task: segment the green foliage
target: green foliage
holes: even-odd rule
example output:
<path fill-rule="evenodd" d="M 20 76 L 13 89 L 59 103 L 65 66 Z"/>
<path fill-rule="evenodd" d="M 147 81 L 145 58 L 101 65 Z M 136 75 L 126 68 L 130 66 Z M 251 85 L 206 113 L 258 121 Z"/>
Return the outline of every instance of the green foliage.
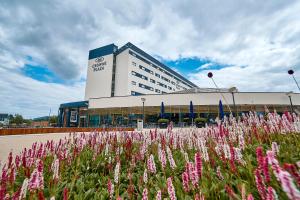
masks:
<path fill-rule="evenodd" d="M 169 198 L 167 190 L 167 178 L 172 176 L 172 182 L 176 192 L 177 199 L 194 199 L 196 193 L 203 193 L 206 199 L 230 199 L 225 189 L 226 185 L 231 187 L 237 198 L 241 200 L 241 188 L 244 187 L 247 194 L 251 193 L 255 199 L 259 199 L 254 176 L 254 171 L 257 167 L 256 156 L 256 149 L 259 145 L 264 149 L 264 153 L 271 148 L 272 142 L 277 142 L 280 147 L 279 155 L 276 156 L 280 164 L 287 163 L 294 163 L 300 160 L 300 135 L 296 133 L 264 135 L 266 134 L 259 132 L 257 138 L 252 135 L 244 137 L 247 144 L 243 152 L 243 156 L 244 164 L 235 161 L 235 171 L 232 167 L 229 160 L 222 159 L 217 155 L 215 150 L 216 144 L 213 140 L 208 140 L 207 148 L 209 157 L 209 161 L 202 160 L 203 165 L 202 176 L 199 183 L 199 187 L 195 188 L 190 184 L 189 186 L 193 189 L 189 192 L 183 191 L 181 174 L 185 171 L 186 164 L 185 157 L 180 149 L 170 147 L 176 164 L 176 168 L 172 169 L 167 161 L 167 167 L 163 169 L 158 157 L 158 143 L 153 143 L 147 147 L 147 152 L 144 158 L 139 158 L 140 151 L 142 144 L 138 142 L 133 143 L 131 147 L 126 149 L 126 144 L 112 140 L 110 141 L 111 147 L 106 155 L 105 150 L 105 146 L 99 143 L 86 145 L 78 154 L 70 160 L 66 159 L 61 160 L 60 165 L 60 170 L 59 181 L 53 182 L 52 177 L 53 173 L 50 167 L 55 157 L 50 154 L 44 158 L 44 176 L 45 184 L 44 195 L 48 198 L 55 196 L 55 199 L 62 199 L 64 187 L 69 189 L 69 199 L 109 199 L 109 194 L 107 188 L 108 179 L 114 181 L 114 169 L 118 161 L 121 163 L 120 174 L 120 181 L 115 184 L 115 188 L 114 199 L 119 196 L 125 199 L 142 199 L 143 188 L 148 188 L 149 199 L 154 199 L 158 190 L 162 190 L 162 199 Z M 144 184 L 142 176 L 146 167 L 147 169 L 147 160 L 151 154 L 153 154 L 157 172 L 153 174 L 148 173 L 148 182 Z M 276 191 L 280 199 L 286 199 L 287 197 L 272 172 L 271 175 L 271 181 L 268 185 L 272 186 Z M 20 168 L 16 181 L 9 191 L 11 193 L 21 186 L 25 176 L 24 169 Z M 194 154 L 199 151 L 194 148 L 188 148 L 187 144 L 184 144 L 183 149 L 188 155 L 190 161 L 194 162 Z M 78 145 L 70 144 L 69 154 L 72 155 Z M 218 165 L 224 180 L 217 176 L 217 169 Z M 123 148 L 122 152 L 119 156 L 117 152 L 117 148 Z M 133 186 L 133 193 L 129 192 L 129 186 Z"/>
<path fill-rule="evenodd" d="M 194 121 L 196 123 L 206 123 L 207 121 L 207 119 L 206 118 L 202 118 L 198 117 L 199 118 L 195 118 Z"/>
<path fill-rule="evenodd" d="M 58 122 L 58 116 L 51 116 L 49 120 L 50 124 L 57 124 Z"/>
<path fill-rule="evenodd" d="M 158 123 L 168 123 L 170 121 L 167 119 L 162 118 L 158 120 Z"/>

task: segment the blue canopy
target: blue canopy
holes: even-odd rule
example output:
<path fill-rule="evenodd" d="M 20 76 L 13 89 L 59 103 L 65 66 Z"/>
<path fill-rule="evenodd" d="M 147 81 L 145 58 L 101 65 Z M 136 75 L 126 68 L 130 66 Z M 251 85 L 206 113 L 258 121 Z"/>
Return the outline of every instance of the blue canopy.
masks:
<path fill-rule="evenodd" d="M 189 116 L 190 118 L 194 118 L 194 114 L 193 105 L 192 101 L 190 101 L 190 111 Z"/>
<path fill-rule="evenodd" d="M 165 110 L 164 108 L 164 104 L 165 103 L 161 102 L 161 106 L 160 115 L 161 118 L 164 118 L 164 114 Z"/>
<path fill-rule="evenodd" d="M 224 114 L 223 107 L 221 99 L 219 102 L 219 114 L 221 121 L 224 117 Z"/>

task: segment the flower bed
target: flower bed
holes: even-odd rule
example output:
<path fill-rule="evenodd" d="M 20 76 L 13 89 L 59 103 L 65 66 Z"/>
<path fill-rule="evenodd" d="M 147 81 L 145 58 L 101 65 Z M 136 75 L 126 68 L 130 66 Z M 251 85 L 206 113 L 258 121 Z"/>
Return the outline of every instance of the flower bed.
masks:
<path fill-rule="evenodd" d="M 44 144 L 34 143 L 30 149 L 25 149 L 15 157 L 10 154 L 7 163 L 2 166 L 0 193 L 0 199 L 125 199 L 248 199 L 300 199 L 300 177 L 299 173 L 300 167 L 300 121 L 299 116 L 268 114 L 268 120 L 251 113 L 244 116 L 238 121 L 227 119 L 221 124 L 220 120 L 216 126 L 197 129 L 154 130 L 149 132 L 118 132 L 82 134 L 73 134 L 57 143 L 50 141 Z"/>

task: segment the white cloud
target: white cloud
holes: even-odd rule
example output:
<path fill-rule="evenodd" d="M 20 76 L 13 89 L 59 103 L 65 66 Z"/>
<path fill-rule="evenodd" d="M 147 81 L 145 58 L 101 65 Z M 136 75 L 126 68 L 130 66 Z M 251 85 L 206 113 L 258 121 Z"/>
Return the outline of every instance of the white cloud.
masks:
<path fill-rule="evenodd" d="M 300 2 L 295 0 L 262 1 L 256 0 L 201 1 L 195 0 L 185 1 L 175 0 L 171 1 L 145 0 L 125 0 L 121 2 L 116 0 L 106 0 L 90 2 L 86 1 L 33 0 L 25 1 L 11 0 L 0 2 L 0 80 L 1 84 L 0 98 L 4 100 L 0 108 L 0 112 L 8 112 L 19 113 L 29 116 L 38 116 L 48 112 L 49 108 L 66 101 L 83 99 L 84 84 L 82 80 L 86 78 L 86 70 L 88 50 L 110 43 L 115 43 L 120 46 L 130 41 L 151 54 L 158 55 L 167 60 L 191 57 L 195 57 L 230 66 L 222 69 L 212 71 L 216 80 L 220 87 L 236 86 L 242 91 L 298 91 L 291 77 L 287 75 L 288 68 L 294 68 L 298 81 L 300 72 Z M 46 65 L 59 76 L 67 82 L 74 85 L 63 85 L 40 82 L 29 78 L 19 73 L 19 69 L 28 61 L 27 56 L 33 57 L 35 63 Z M 203 87 L 213 87 L 206 75 L 209 65 L 204 65 L 199 72 L 188 75 L 191 80 Z"/>
<path fill-rule="evenodd" d="M 72 86 L 67 86 L 59 84 L 49 83 L 45 83 L 28 78 L 16 73 L 0 68 L 0 72 L 2 75 L 0 80 L 1 102 L 1 108 L 0 112 L 9 113 L 20 113 L 29 118 L 48 115 L 50 109 L 52 110 L 52 114 L 57 114 L 58 108 L 61 103 L 66 102 L 74 101 L 83 100 L 84 91 L 85 83 L 79 82 Z"/>
<path fill-rule="evenodd" d="M 198 71 L 209 68 L 214 65 L 212 64 L 214 63 L 208 63 L 204 64 L 200 66 L 195 70 Z"/>

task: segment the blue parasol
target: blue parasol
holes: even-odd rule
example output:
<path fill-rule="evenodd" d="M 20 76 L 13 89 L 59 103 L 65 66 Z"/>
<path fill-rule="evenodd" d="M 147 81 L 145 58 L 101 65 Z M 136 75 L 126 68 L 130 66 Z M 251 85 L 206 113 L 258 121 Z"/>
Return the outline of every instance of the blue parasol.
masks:
<path fill-rule="evenodd" d="M 224 117 L 224 114 L 223 107 L 221 99 L 219 102 L 219 114 L 221 121 Z"/>
<path fill-rule="evenodd" d="M 161 102 L 161 106 L 160 115 L 161 118 L 164 118 L 164 114 L 165 110 L 164 108 L 164 104 L 165 103 Z"/>
<path fill-rule="evenodd" d="M 194 114 L 193 105 L 192 101 L 190 101 L 190 111 L 189 116 L 192 120 L 194 118 Z"/>

